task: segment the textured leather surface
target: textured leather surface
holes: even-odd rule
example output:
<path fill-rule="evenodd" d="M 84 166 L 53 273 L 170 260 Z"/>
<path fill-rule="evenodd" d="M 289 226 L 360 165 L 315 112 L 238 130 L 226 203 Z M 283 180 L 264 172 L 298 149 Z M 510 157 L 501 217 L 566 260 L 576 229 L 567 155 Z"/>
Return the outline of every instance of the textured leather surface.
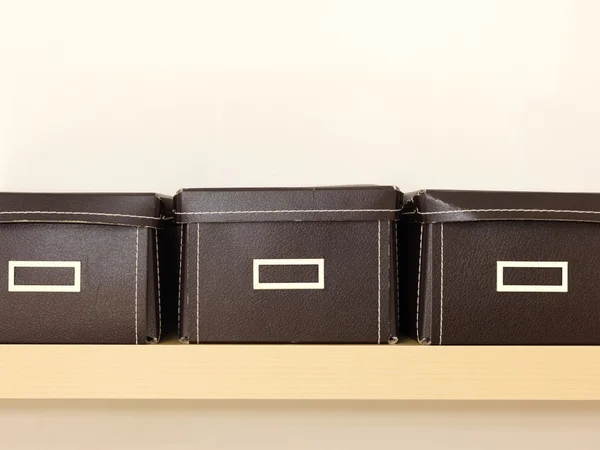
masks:
<path fill-rule="evenodd" d="M 424 223 L 457 222 L 480 220 L 528 220 L 590 222 L 600 222 L 600 195 L 588 193 L 509 192 L 493 191 L 457 191 L 425 190 L 406 196 L 406 203 L 403 209 L 403 220 Z"/>
<path fill-rule="evenodd" d="M 599 344 L 600 305 L 598 280 L 600 263 L 600 224 L 587 222 L 536 220 L 479 220 L 454 223 L 403 223 L 400 250 L 406 271 L 402 280 L 402 329 L 409 334 L 436 345 L 473 344 L 504 345 Z M 526 265 L 526 267 L 499 269 L 498 261 Z M 540 263 L 556 267 L 535 267 Z M 504 292 L 505 285 L 516 292 Z M 556 292 L 542 292 L 550 286 Z M 523 286 L 534 291 L 523 292 Z M 558 292 L 560 285 L 567 292 Z"/>
<path fill-rule="evenodd" d="M 157 268 L 157 229 L 133 225 L 143 223 L 159 225 L 159 217 L 167 213 L 170 201 L 151 194 L 134 195 L 116 194 L 0 194 L 0 212 L 24 211 L 28 222 L 21 222 L 21 216 L 13 222 L 0 224 L 0 343 L 144 343 L 157 340 L 160 327 L 158 321 L 162 314 L 158 297 Z M 80 265 L 80 291 L 58 292 L 62 288 L 75 285 L 77 277 L 73 268 L 52 267 L 59 262 Z M 162 297 L 169 297 L 172 281 L 168 282 Z M 86 212 L 85 223 L 77 223 L 82 217 L 71 212 Z M 32 262 L 39 263 L 42 267 L 23 268 Z M 34 213 L 52 210 L 54 215 Z M 140 219 L 131 215 L 144 215 L 149 219 Z M 91 213 L 109 214 L 112 216 L 96 216 Z M 14 280 L 9 280 L 11 271 L 14 272 Z M 123 221 L 126 226 L 113 226 Z M 114 220 L 109 227 L 106 220 Z"/>
<path fill-rule="evenodd" d="M 0 343 L 129 343 L 146 343 L 146 268 L 149 229 L 130 227 L 110 227 L 94 225 L 66 224 L 7 224 L 0 227 L 0 324 Z M 8 292 L 8 260 L 25 261 L 81 261 L 81 292 Z M 49 279 L 47 283 L 52 284 L 53 280 Z M 136 235 L 138 242 L 136 254 Z"/>
<path fill-rule="evenodd" d="M 180 225 L 182 233 L 181 339 L 192 342 L 224 343 L 229 342 L 266 343 L 386 343 L 397 335 L 395 226 L 390 220 L 338 221 L 305 221 L 302 216 L 290 214 L 287 221 L 275 222 L 192 223 Z M 324 289 L 254 289 L 254 259 L 324 259 Z M 259 274 L 261 283 L 296 282 L 303 271 L 267 270 Z M 179 200 L 179 206 L 188 211 L 185 202 L 191 195 L 204 196 L 204 191 L 190 192 Z M 305 283 L 315 282 L 314 275 L 309 269 Z M 395 199 L 391 205 L 395 210 L 398 193 L 390 187 Z M 252 203 L 252 208 L 262 208 L 262 204 Z M 262 191 L 254 193 L 260 200 Z M 347 199 L 346 206 L 355 206 Z"/>
<path fill-rule="evenodd" d="M 36 222 L 73 223 L 88 223 L 153 227 L 158 227 L 162 224 L 160 212 L 168 198 L 159 196 L 155 194 L 121 194 L 71 193 L 55 194 L 33 193 L 0 193 L 0 223 Z"/>
<path fill-rule="evenodd" d="M 397 216 L 399 193 L 395 188 L 388 186 L 352 186 L 348 187 L 322 188 L 220 189 L 190 189 L 180 191 L 175 198 L 177 223 L 216 222 L 251 222 L 309 220 L 345 221 L 384 220 L 394 220 Z"/>

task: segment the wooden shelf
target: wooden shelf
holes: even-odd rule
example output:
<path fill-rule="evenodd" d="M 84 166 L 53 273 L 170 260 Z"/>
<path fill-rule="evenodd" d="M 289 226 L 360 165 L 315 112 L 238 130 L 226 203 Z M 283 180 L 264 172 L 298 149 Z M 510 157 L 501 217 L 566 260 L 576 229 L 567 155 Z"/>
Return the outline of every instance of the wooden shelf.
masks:
<path fill-rule="evenodd" d="M 0 387 L 0 398 L 9 399 L 429 399 L 541 399 L 564 400 L 600 399 L 600 347 L 440 347 L 403 344 L 394 346 L 186 345 L 109 346 L 0 345 L 0 369 L 4 377 Z"/>

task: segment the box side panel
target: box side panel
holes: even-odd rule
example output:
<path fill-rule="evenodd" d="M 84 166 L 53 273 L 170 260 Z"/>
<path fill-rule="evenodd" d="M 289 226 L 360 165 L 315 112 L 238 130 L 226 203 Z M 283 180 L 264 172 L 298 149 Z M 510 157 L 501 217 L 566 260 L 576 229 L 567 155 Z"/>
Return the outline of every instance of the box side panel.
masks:
<path fill-rule="evenodd" d="M 189 324 L 191 320 L 190 302 L 189 298 L 190 294 L 189 289 L 190 279 L 191 275 L 190 270 L 190 262 L 188 259 L 189 231 L 189 225 L 181 224 L 176 227 L 179 235 L 177 240 L 178 242 L 178 265 L 177 296 L 177 314 L 178 332 L 180 341 L 187 343 L 190 335 Z"/>
<path fill-rule="evenodd" d="M 434 289 L 439 289 L 439 284 L 435 283 L 439 259 L 434 249 L 435 240 L 441 238 L 438 231 L 439 225 L 400 222 L 399 227 L 399 273 L 400 295 L 399 306 L 400 316 L 399 320 L 402 333 L 425 344 L 432 343 L 434 334 L 433 313 Z"/>
<path fill-rule="evenodd" d="M 157 287 L 157 294 L 160 293 L 160 303 L 158 304 L 159 330 L 160 337 L 163 338 L 168 335 L 176 336 L 178 332 L 178 291 L 179 269 L 179 256 L 180 234 L 178 228 L 171 221 L 165 223 L 164 227 L 158 230 L 158 241 L 157 252 L 158 256 Z"/>
<path fill-rule="evenodd" d="M 149 343 L 157 343 L 160 338 L 160 333 L 162 329 L 160 321 L 162 315 L 161 294 L 159 263 L 158 259 L 160 254 L 158 246 L 158 237 L 156 229 L 142 229 L 142 231 L 147 238 L 148 245 L 147 252 L 148 256 L 147 261 L 148 273 L 147 294 L 147 330 L 146 341 Z"/>
<path fill-rule="evenodd" d="M 600 275 L 600 225 L 591 223 L 505 221 L 489 222 L 444 224 L 445 247 L 443 320 L 443 344 L 495 344 L 508 345 L 531 344 L 599 344 L 600 304 L 598 300 L 598 279 Z"/>
<path fill-rule="evenodd" d="M 389 284 L 388 321 L 388 333 L 387 342 L 393 344 L 398 342 L 400 332 L 399 329 L 399 282 L 398 249 L 398 221 L 391 221 L 387 223 L 388 229 L 388 234 L 389 238 L 384 247 L 387 251 L 387 258 L 389 270 L 385 273 Z"/>
<path fill-rule="evenodd" d="M 190 224 L 186 242 L 187 260 L 185 294 L 190 342 L 373 343 L 387 343 L 389 333 L 395 322 L 395 314 L 391 314 L 392 271 L 391 252 L 392 225 L 386 221 L 364 222 L 289 222 L 210 224 Z"/>
<path fill-rule="evenodd" d="M 113 227 L 71 224 L 6 224 L 0 226 L 0 324 L 0 343 L 145 343 L 147 334 L 146 326 L 148 238 L 146 232 L 136 227 Z"/>

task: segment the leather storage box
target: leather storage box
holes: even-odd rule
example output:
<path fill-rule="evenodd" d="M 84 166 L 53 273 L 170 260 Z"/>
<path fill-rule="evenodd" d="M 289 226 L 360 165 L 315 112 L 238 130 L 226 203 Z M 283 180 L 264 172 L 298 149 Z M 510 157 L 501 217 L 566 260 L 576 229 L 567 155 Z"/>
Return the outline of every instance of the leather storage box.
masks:
<path fill-rule="evenodd" d="M 141 344 L 158 341 L 161 334 L 161 309 L 159 273 L 157 262 L 159 258 L 159 244 L 157 230 L 163 222 L 160 215 L 169 214 L 171 199 L 160 198 L 153 194 L 56 194 L 0 193 L 0 343 L 54 343 Z"/>
<path fill-rule="evenodd" d="M 226 343 L 385 343 L 397 341 L 397 327 L 395 224 L 402 195 L 393 187 L 362 186 L 358 187 L 268 189 L 215 189 L 181 190 L 175 198 L 176 217 L 181 233 L 180 339 L 185 342 Z"/>
<path fill-rule="evenodd" d="M 402 263 L 402 329 L 422 342 L 436 344 L 600 344 L 600 304 L 598 300 L 600 255 L 600 194 L 491 192 L 422 191 L 407 199 L 402 217 L 400 248 Z"/>

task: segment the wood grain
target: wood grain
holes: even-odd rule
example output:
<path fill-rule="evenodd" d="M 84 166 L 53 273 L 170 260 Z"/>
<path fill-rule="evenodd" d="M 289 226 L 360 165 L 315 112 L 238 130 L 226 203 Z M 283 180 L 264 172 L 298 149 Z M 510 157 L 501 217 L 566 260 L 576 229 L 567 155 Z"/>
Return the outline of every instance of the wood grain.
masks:
<path fill-rule="evenodd" d="M 0 346 L 0 367 L 4 376 L 0 388 L 0 398 L 11 399 L 428 399 L 542 399 L 563 400 L 600 399 L 600 347 L 428 347 L 412 345 L 380 346 L 250 346 L 230 345 L 70 346 L 36 345 L 28 346 Z"/>

